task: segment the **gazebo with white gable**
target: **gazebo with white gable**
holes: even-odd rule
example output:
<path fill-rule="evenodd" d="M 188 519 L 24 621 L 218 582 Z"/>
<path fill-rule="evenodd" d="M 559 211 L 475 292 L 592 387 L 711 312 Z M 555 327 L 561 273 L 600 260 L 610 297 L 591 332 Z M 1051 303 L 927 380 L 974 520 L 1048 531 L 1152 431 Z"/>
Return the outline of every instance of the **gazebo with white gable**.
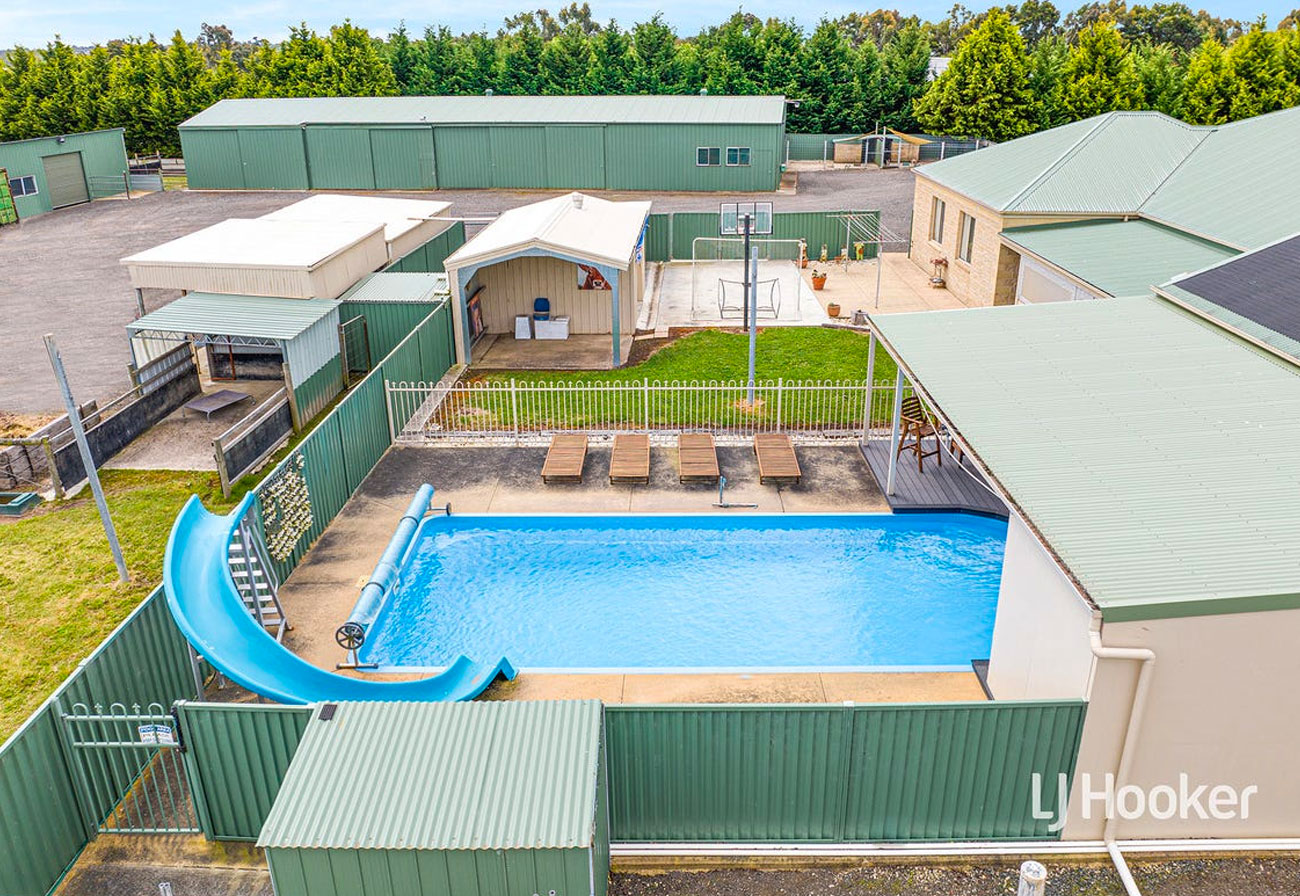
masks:
<path fill-rule="evenodd" d="M 458 362 L 469 364 L 482 337 L 516 339 L 610 336 L 612 367 L 624 362 L 621 340 L 634 332 L 638 308 L 644 292 L 644 236 L 651 204 L 645 201 L 610 201 L 576 192 L 506 211 L 445 260 L 453 298 L 455 342 Z M 540 328 L 519 320 L 532 317 L 537 298 L 547 299 L 552 326 Z"/>

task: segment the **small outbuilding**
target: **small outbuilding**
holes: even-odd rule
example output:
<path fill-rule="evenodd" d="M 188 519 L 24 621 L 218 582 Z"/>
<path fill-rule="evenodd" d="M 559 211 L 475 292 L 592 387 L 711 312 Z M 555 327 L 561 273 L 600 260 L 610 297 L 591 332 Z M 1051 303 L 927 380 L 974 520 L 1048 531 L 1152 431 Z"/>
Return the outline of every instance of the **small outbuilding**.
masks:
<path fill-rule="evenodd" d="M 609 834 L 602 704 L 595 700 L 446 703 L 394 703 L 364 702 L 325 704 L 315 709 L 256 843 L 265 850 L 276 896 L 606 896 L 609 865 Z"/>
<path fill-rule="evenodd" d="M 12 195 L 12 207 L 19 219 L 32 217 L 65 207 L 88 202 L 96 198 L 120 194 L 125 191 L 128 165 L 122 128 L 103 130 L 0 143 L 0 169 L 5 175 L 0 184 L 0 207 L 8 206 L 4 194 Z M 9 223 L 0 216 L 0 224 Z"/>
<path fill-rule="evenodd" d="M 364 276 L 385 266 L 389 258 L 383 222 L 275 220 L 263 219 L 229 219 L 121 260 L 136 290 L 148 288 L 299 299 L 335 299 Z"/>
<path fill-rule="evenodd" d="M 470 364 L 476 341 L 487 336 L 521 339 L 558 339 L 610 335 L 612 367 L 620 367 L 625 357 L 621 343 L 633 335 L 645 280 L 643 244 L 651 203 L 644 201 L 609 201 L 577 192 L 506 211 L 445 261 L 452 292 L 458 362 Z M 537 328 L 534 318 L 539 307 L 545 308 L 546 333 Z"/>

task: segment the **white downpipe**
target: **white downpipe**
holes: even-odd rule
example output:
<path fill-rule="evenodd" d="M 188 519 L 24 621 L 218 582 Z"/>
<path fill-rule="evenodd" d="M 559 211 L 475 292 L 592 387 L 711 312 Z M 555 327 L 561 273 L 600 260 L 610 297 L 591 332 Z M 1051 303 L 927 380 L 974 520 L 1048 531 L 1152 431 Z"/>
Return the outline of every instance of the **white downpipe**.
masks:
<path fill-rule="evenodd" d="M 1141 664 L 1115 778 L 1116 792 L 1127 783 L 1145 712 L 1156 655 L 1148 648 L 1109 647 L 1102 644 L 1099 618 L 1095 619 L 1090 630 L 1090 644 L 1093 655 L 1097 660 L 1108 659 L 1136 661 Z M 1103 829 L 1103 841 L 1129 896 L 1142 896 L 1140 891 L 1122 855 L 1115 837 L 1116 816 L 1113 812 L 1106 820 Z"/>
<path fill-rule="evenodd" d="M 894 494 L 897 463 L 901 433 L 901 413 L 904 379 L 903 370 L 901 366 L 897 366 L 892 417 L 892 426 L 885 492 L 887 496 Z"/>

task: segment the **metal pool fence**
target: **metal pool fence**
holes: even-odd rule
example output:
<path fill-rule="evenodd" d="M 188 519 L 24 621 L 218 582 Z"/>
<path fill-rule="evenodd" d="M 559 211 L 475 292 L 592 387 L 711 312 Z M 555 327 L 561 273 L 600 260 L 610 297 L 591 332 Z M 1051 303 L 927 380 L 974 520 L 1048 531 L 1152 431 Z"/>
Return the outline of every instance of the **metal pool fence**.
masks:
<path fill-rule="evenodd" d="M 891 418 L 893 385 L 887 382 L 774 380 L 755 383 L 752 396 L 746 381 L 573 381 L 533 382 L 514 379 L 506 381 L 457 381 L 445 379 L 437 382 L 385 382 L 392 440 L 400 444 L 424 444 L 450 439 L 515 442 L 543 439 L 556 432 L 585 432 L 598 435 L 633 431 L 669 436 L 685 431 L 710 431 L 722 440 L 742 441 L 760 432 L 785 431 L 804 442 L 860 439 L 873 426 L 884 426 Z"/>

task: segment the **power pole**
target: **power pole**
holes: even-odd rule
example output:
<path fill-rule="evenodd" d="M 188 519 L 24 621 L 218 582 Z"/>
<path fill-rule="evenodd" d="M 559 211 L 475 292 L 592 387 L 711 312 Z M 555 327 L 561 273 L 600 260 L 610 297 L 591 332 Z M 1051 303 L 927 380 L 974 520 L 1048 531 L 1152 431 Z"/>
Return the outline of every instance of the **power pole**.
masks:
<path fill-rule="evenodd" d="M 110 547 L 120 580 L 124 583 L 129 581 L 129 574 L 103 492 L 89 447 L 78 409 L 73 398 L 60 354 L 52 334 L 46 334 L 44 340 L 64 401 L 70 424 Z"/>
<path fill-rule="evenodd" d="M 754 407 L 755 399 L 756 312 L 757 292 L 757 253 L 752 251 L 750 242 L 752 219 L 747 213 L 743 218 L 743 271 L 744 322 L 749 334 L 748 363 L 748 403 L 751 411 Z"/>

